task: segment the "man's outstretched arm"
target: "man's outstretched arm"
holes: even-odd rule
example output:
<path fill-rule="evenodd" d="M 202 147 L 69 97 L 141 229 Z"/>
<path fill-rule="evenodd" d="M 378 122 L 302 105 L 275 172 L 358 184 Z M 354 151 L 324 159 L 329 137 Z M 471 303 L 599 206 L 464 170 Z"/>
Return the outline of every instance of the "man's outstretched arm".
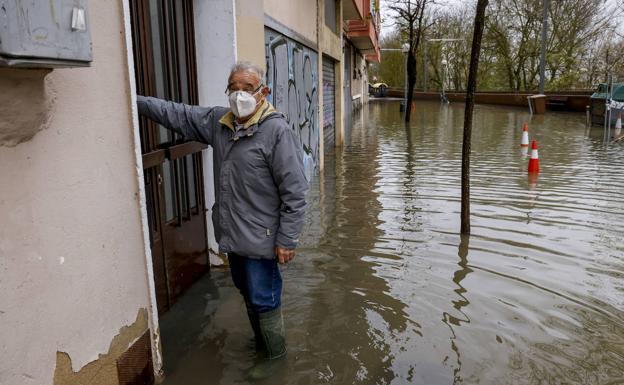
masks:
<path fill-rule="evenodd" d="M 213 131 L 212 122 L 213 108 L 194 106 L 164 100 L 152 97 L 148 97 L 137 95 L 138 113 L 158 123 L 163 126 L 180 134 L 190 140 L 202 142 L 208 144 L 212 144 Z"/>

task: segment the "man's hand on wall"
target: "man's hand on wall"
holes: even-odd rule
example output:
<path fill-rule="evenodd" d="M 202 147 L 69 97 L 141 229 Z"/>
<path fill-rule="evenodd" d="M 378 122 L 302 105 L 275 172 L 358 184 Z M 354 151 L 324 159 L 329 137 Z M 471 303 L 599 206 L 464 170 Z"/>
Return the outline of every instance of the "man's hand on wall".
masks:
<path fill-rule="evenodd" d="M 295 254 L 295 250 L 293 249 L 289 249 L 283 248 L 279 246 L 275 246 L 275 253 L 280 264 L 285 264 L 289 262 L 293 259 L 294 259 Z"/>

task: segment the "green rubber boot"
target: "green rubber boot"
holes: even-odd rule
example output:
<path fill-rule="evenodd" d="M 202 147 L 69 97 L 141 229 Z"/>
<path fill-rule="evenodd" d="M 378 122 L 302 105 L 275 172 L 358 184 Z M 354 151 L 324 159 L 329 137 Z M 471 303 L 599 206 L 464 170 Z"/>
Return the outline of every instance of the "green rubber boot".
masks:
<path fill-rule="evenodd" d="M 267 353 L 267 350 L 265 346 L 260 328 L 259 315 L 252 310 L 251 305 L 248 301 L 245 301 L 247 312 L 248 318 L 254 334 L 255 349 L 257 354 L 262 357 L 266 357 Z"/>
<path fill-rule="evenodd" d="M 286 355 L 285 333 L 281 308 L 276 309 L 265 313 L 258 313 L 260 330 L 263 342 L 266 349 L 266 359 L 262 360 L 248 370 L 247 376 L 249 380 L 261 380 L 269 377 L 279 369 L 283 364 L 284 360 L 280 359 Z"/>
<path fill-rule="evenodd" d="M 267 358 L 271 360 L 282 357 L 286 354 L 286 346 L 285 335 L 282 312 L 281 311 L 281 307 L 268 312 L 258 314 L 259 319 L 259 323 L 262 340 L 267 351 Z"/>

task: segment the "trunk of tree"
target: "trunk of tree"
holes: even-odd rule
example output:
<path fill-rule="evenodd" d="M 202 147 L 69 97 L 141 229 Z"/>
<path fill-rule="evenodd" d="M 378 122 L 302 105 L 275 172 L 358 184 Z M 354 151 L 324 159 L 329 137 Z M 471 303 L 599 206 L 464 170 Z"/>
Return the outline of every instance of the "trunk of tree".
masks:
<path fill-rule="evenodd" d="M 462 156 L 461 193 L 461 234 L 470 234 L 470 159 L 471 145 L 472 123 L 474 104 L 474 97 L 476 86 L 479 59 L 485 19 L 485 10 L 489 0 L 478 0 L 475 18 L 470 63 L 465 109 Z"/>
<path fill-rule="evenodd" d="M 508 64 L 506 68 L 507 70 L 507 74 L 508 80 L 509 90 L 514 90 L 515 86 L 512 68 L 511 65 L 512 64 Z"/>
<path fill-rule="evenodd" d="M 418 23 L 415 25 L 411 20 L 409 26 L 409 50 L 407 58 L 407 64 L 408 84 L 407 97 L 405 109 L 405 122 L 409 122 L 411 115 L 411 108 L 413 97 L 414 88 L 416 80 L 417 68 L 417 63 L 415 55 L 418 50 L 423 31 L 423 22 L 426 6 L 429 0 L 425 0 L 417 1 L 414 8 L 412 8 L 411 0 L 409 0 L 407 9 L 409 13 L 413 9 L 414 13 L 413 12 L 414 20 Z"/>
<path fill-rule="evenodd" d="M 408 80 L 407 97 L 405 109 L 405 121 L 408 122 L 410 121 L 411 113 L 411 108 L 413 97 L 414 89 L 416 78 L 416 60 L 411 50 L 408 54 L 407 65 Z"/>

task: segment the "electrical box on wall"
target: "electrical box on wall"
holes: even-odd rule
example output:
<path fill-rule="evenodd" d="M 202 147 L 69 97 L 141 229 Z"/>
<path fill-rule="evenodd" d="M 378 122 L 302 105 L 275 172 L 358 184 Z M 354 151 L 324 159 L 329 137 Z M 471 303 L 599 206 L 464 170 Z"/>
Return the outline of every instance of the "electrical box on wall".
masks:
<path fill-rule="evenodd" d="M 38 68 L 88 66 L 92 60 L 92 52 L 87 13 L 87 0 L 0 0 L 0 66 Z"/>

